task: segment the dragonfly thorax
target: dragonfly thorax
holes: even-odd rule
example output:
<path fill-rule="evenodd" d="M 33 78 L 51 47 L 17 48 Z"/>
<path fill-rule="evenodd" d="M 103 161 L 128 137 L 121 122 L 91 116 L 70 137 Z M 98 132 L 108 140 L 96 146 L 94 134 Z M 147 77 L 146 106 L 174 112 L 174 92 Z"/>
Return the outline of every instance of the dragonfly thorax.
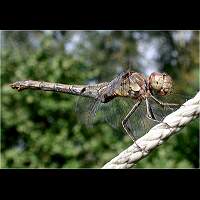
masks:
<path fill-rule="evenodd" d="M 120 85 L 120 87 L 116 88 L 115 93 L 118 96 L 134 98 L 142 98 L 142 96 L 146 93 L 147 89 L 147 84 L 146 79 L 143 74 L 135 72 L 127 72 L 122 78 Z"/>

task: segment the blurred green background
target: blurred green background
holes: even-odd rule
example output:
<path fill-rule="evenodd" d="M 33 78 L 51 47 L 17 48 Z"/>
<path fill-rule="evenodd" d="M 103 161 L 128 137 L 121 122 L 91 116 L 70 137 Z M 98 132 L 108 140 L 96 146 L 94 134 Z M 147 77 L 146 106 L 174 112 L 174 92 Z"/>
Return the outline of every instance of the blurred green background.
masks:
<path fill-rule="evenodd" d="M 29 79 L 72 84 L 85 84 L 96 82 L 108 81 L 124 70 L 129 69 L 141 72 L 147 75 L 154 71 L 164 71 L 170 74 L 176 81 L 176 85 L 181 93 L 193 97 L 199 89 L 199 32 L 195 31 L 18 31 L 1 31 L 1 168 L 100 168 L 112 158 L 132 144 L 128 136 L 120 130 L 116 130 L 103 122 L 95 124 L 91 129 L 81 124 L 75 111 L 76 97 L 71 95 L 39 91 L 27 90 L 19 92 L 10 88 L 8 84 L 16 81 Z M 199 122 L 197 118 L 178 134 L 172 137 L 148 156 L 137 164 L 135 168 L 199 168 Z"/>

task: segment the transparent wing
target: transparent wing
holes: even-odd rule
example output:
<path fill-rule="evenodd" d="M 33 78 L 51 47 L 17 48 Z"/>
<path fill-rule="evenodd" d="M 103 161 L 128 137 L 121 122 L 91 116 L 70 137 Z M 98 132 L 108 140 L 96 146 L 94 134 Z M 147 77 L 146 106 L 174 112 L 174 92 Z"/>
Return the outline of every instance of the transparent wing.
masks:
<path fill-rule="evenodd" d="M 92 124 L 94 124 L 96 120 L 95 118 L 102 119 L 108 119 L 111 116 L 111 112 L 115 112 L 115 110 L 114 106 L 111 107 L 110 112 L 108 112 L 100 114 L 97 112 L 102 105 L 104 105 L 106 104 L 101 103 L 102 101 L 102 97 L 104 97 L 104 95 L 111 96 L 112 96 L 116 88 L 120 87 L 121 82 L 124 74 L 126 73 L 124 72 L 120 74 L 117 77 L 111 81 L 106 89 L 99 94 L 96 98 L 82 97 L 78 97 L 76 103 L 76 108 L 75 110 L 79 116 L 80 121 L 86 125 L 88 126 L 92 126 Z M 110 102 L 109 101 L 106 105 L 109 106 L 110 108 L 110 105 L 113 104 L 113 100 L 111 104 Z M 108 117 L 104 118 L 104 114 L 107 114 Z M 102 109 L 102 111 L 105 111 L 105 109 Z M 98 114 L 98 117 L 95 115 Z"/>
<path fill-rule="evenodd" d="M 95 120 L 96 113 L 98 110 L 100 103 L 101 105 L 100 101 L 93 98 L 87 97 L 78 97 L 76 101 L 76 103 L 75 112 L 76 112 L 81 123 L 85 124 L 86 126 L 90 127 L 94 124 Z"/>
<path fill-rule="evenodd" d="M 114 128 L 116 128 L 121 129 L 125 134 L 125 131 L 122 126 L 122 121 L 126 116 L 136 102 L 137 101 L 129 98 L 124 98 L 120 97 L 113 100 L 105 104 L 101 104 L 101 106 L 99 110 L 103 113 L 105 113 L 101 116 L 104 116 L 104 120 L 108 123 Z M 156 122 L 151 120 L 146 117 L 146 106 L 144 101 L 140 105 L 132 115 L 129 119 L 127 123 L 131 131 L 135 138 L 138 138 L 142 136 L 152 127 L 157 124 Z"/>
<path fill-rule="evenodd" d="M 109 86 L 107 88 L 105 92 L 107 95 L 112 95 L 116 90 L 117 89 L 121 88 L 121 90 L 123 90 L 123 86 L 120 84 L 123 82 L 124 76 L 129 72 L 123 72 L 121 73 L 115 78 L 110 82 L 109 81 Z"/>
<path fill-rule="evenodd" d="M 148 118 L 147 117 L 147 113 L 145 101 L 144 100 L 132 115 L 129 119 L 128 124 L 129 127 L 132 133 L 136 139 L 140 138 L 141 137 L 146 133 L 154 126 L 158 123 Z"/>
<path fill-rule="evenodd" d="M 150 105 L 153 113 L 156 119 L 157 120 L 161 122 L 167 115 L 173 112 L 179 108 L 188 98 L 187 96 L 175 93 L 172 94 L 167 96 L 160 97 L 162 96 L 156 96 L 156 98 L 165 103 L 169 103 L 178 104 L 177 106 L 164 106 L 164 107 L 154 101 L 153 99 L 149 98 L 148 99 Z M 146 108 L 147 110 L 145 101 L 144 100 L 130 118 L 129 121 L 129 126 L 132 132 L 136 138 L 138 138 L 142 136 L 147 132 L 154 126 L 159 123 L 149 119 L 146 115 L 147 113 Z"/>
<path fill-rule="evenodd" d="M 116 98 L 107 103 L 101 104 L 99 111 L 100 110 L 102 114 L 102 118 L 100 118 L 110 124 L 113 128 L 121 128 L 121 123 L 123 119 L 124 119 L 126 115 L 134 104 L 133 100 L 132 102 L 127 102 L 129 101 L 125 98 L 120 97 Z"/>
<path fill-rule="evenodd" d="M 93 98 L 83 97 L 79 97 L 76 106 L 76 111 L 78 114 L 80 121 L 88 126 L 92 126 L 95 122 L 100 121 L 105 121 L 109 124 L 114 128 L 120 129 L 124 132 L 122 125 L 122 121 L 131 109 L 136 102 L 137 101 L 129 98 L 119 97 L 114 99 L 109 102 L 105 103 L 101 103 L 101 101 Z M 127 123 L 134 137 L 138 138 L 144 135 L 151 128 L 158 123 L 146 117 L 146 113 L 147 114 L 145 101 L 143 101 L 129 119 Z M 181 104 L 177 106 L 162 106 L 158 103 L 156 103 L 153 99 L 149 98 L 148 100 L 156 120 L 161 121 L 163 120 L 165 116 L 166 116 L 180 107 L 180 105 L 186 101 L 186 97 L 179 95 L 171 95 L 164 97 L 156 96 L 156 98 L 163 102 Z"/>
<path fill-rule="evenodd" d="M 153 112 L 157 120 L 161 121 L 169 114 L 173 112 L 179 108 L 188 98 L 188 97 L 184 95 L 176 94 L 175 93 L 167 96 L 162 96 L 154 95 L 158 100 L 164 102 L 162 103 L 166 103 L 179 104 L 176 106 L 172 106 L 168 105 L 164 106 L 164 107 L 160 105 L 161 104 L 155 102 L 152 98 L 149 98 L 148 100 L 151 106 Z"/>
<path fill-rule="evenodd" d="M 114 128 L 120 129 L 125 135 L 125 131 L 122 126 L 122 121 L 126 116 L 136 102 L 136 100 L 120 97 L 116 98 L 111 101 L 106 103 L 102 103 L 92 98 L 84 97 L 79 97 L 76 104 L 76 111 L 78 114 L 80 121 L 90 127 L 97 121 L 106 122 L 111 126 Z M 131 131 L 135 138 L 138 138 L 142 136 L 152 127 L 157 124 L 156 122 L 151 120 L 146 117 L 146 105 L 143 101 L 140 105 L 132 115 L 129 119 L 127 123 Z M 154 101 L 153 104 L 155 104 Z"/>

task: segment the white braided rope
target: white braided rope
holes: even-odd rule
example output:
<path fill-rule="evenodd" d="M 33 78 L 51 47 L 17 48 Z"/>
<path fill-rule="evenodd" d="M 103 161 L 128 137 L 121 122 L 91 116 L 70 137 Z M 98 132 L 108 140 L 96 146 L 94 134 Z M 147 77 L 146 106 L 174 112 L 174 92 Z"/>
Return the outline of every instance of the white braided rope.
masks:
<path fill-rule="evenodd" d="M 145 149 L 144 150 L 144 151 L 138 148 L 136 144 L 134 144 L 129 147 L 102 167 L 104 168 L 102 169 L 121 169 L 130 168 L 138 161 L 147 156 L 150 152 L 161 144 L 169 137 L 176 133 L 188 123 L 192 120 L 198 117 L 199 117 L 200 111 L 200 92 L 198 92 L 195 97 L 189 100 L 182 105 L 179 109 L 165 117 L 165 118 L 162 123 L 159 124 L 155 126 L 147 133 L 136 141 L 139 146 Z"/>

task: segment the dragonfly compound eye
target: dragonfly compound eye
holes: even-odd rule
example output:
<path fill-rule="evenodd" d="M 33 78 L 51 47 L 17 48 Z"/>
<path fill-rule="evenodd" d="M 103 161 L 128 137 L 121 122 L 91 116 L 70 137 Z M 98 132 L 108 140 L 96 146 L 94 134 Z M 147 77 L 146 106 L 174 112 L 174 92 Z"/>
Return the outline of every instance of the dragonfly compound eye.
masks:
<path fill-rule="evenodd" d="M 157 72 L 153 72 L 150 76 L 149 78 L 150 88 L 158 91 L 162 89 L 163 83 L 164 83 L 163 74 Z"/>
<path fill-rule="evenodd" d="M 173 81 L 172 83 L 172 78 L 168 75 L 165 73 L 163 73 L 163 80 L 164 80 L 162 88 L 160 92 L 160 95 L 167 95 L 171 93 L 172 89 Z"/>
<path fill-rule="evenodd" d="M 171 92 L 172 84 L 172 80 L 170 76 L 165 73 L 154 72 L 150 75 L 149 79 L 149 83 L 150 89 L 156 91 L 159 95 L 163 96 L 169 94 Z"/>

